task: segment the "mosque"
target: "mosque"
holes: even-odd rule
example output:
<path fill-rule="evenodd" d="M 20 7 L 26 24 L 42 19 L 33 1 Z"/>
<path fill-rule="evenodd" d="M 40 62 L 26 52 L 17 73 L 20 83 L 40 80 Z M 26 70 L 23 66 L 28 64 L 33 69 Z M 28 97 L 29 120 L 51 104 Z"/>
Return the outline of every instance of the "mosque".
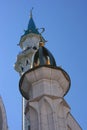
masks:
<path fill-rule="evenodd" d="M 82 130 L 80 126 L 74 118 L 70 112 L 70 107 L 65 100 L 64 97 L 68 92 L 70 88 L 71 82 L 70 78 L 67 72 L 56 64 L 56 60 L 52 54 L 45 46 L 46 41 L 42 34 L 45 30 L 44 28 L 38 29 L 35 24 L 32 14 L 32 9 L 30 13 L 30 18 L 27 29 L 25 31 L 23 35 L 21 36 L 19 44 L 21 51 L 17 56 L 17 59 L 14 66 L 15 70 L 19 73 L 20 77 L 19 84 L 19 89 L 20 93 L 22 96 L 22 130 Z M 5 110 L 2 100 L 0 96 L 0 130 L 8 130 L 7 120 Z"/>

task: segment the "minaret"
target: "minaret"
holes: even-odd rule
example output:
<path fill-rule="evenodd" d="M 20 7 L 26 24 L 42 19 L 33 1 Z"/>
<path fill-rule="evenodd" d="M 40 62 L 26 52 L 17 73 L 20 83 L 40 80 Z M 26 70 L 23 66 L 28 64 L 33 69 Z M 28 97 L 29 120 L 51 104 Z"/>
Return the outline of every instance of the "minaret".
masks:
<path fill-rule="evenodd" d="M 70 113 L 70 109 L 69 105 L 65 101 L 64 97 L 67 93 L 69 91 L 71 82 L 70 79 L 69 75 L 62 68 L 58 67 L 57 66 L 54 58 L 52 54 L 49 50 L 44 47 L 45 45 L 45 41 L 41 34 L 36 27 L 33 20 L 32 16 L 32 12 L 31 10 L 30 16 L 30 20 L 28 25 L 28 29 L 25 32 L 23 36 L 22 36 L 19 44 L 22 49 L 22 52 L 17 56 L 17 60 L 15 64 L 15 70 L 19 72 L 21 77 L 19 83 L 19 88 L 20 92 L 23 97 L 23 130 L 81 130 L 80 126 L 78 124 Z"/>
<path fill-rule="evenodd" d="M 39 33 L 38 29 L 37 29 L 33 19 L 32 13 L 32 9 L 30 12 L 30 19 L 28 25 L 27 30 L 24 31 L 24 35 L 21 36 L 19 44 L 18 44 L 22 50 L 17 56 L 17 60 L 14 66 L 15 70 L 18 72 L 19 72 L 20 76 L 21 76 L 27 71 L 33 67 L 33 60 L 35 52 L 37 51 L 39 47 L 39 42 L 42 40 L 45 44 L 45 40 L 41 35 L 41 33 Z M 28 130 L 30 123 L 29 125 L 29 120 L 26 119 L 25 114 L 25 107 L 28 101 L 24 98 L 22 100 L 22 111 L 23 109 L 22 114 L 22 124 L 23 130 Z M 43 32 L 43 27 L 42 30 Z"/>

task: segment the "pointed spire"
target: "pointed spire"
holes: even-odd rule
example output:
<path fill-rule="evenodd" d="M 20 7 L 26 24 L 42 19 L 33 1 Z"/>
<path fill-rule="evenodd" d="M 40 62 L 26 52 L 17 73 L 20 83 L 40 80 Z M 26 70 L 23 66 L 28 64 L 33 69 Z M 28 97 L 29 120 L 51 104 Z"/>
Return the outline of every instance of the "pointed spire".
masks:
<path fill-rule="evenodd" d="M 45 30 L 45 28 L 36 28 L 36 26 L 34 22 L 33 17 L 32 10 L 33 12 L 33 6 L 32 9 L 30 11 L 30 17 L 28 25 L 27 30 L 24 30 L 24 35 L 21 36 L 21 38 L 26 35 L 29 34 L 33 33 L 34 34 L 38 34 L 41 38 L 44 43 L 47 42 L 43 37 L 42 34 Z M 41 31 L 41 32 L 40 33 L 40 31 Z"/>
<path fill-rule="evenodd" d="M 32 13 L 33 7 L 30 11 L 30 20 L 29 21 L 27 30 L 25 30 L 25 34 L 23 35 L 26 35 L 30 33 L 40 34 L 37 28 L 36 27 L 35 23 L 34 22 Z"/>
<path fill-rule="evenodd" d="M 32 6 L 32 9 L 30 11 L 30 18 L 32 18 L 32 12 L 34 8 Z"/>

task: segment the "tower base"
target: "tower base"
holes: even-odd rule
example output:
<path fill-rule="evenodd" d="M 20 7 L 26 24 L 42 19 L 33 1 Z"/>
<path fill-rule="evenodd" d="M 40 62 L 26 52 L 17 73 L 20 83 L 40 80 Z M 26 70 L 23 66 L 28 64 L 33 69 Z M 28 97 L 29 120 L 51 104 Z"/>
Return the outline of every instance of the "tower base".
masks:
<path fill-rule="evenodd" d="M 23 95 L 27 100 L 28 98 L 28 102 L 25 109 L 25 113 L 26 119 L 30 121 L 30 130 L 81 130 L 80 126 L 78 124 L 74 119 L 70 113 L 70 108 L 64 99 L 64 95 L 67 94 L 68 91 L 70 87 L 70 79 L 68 75 L 63 69 L 56 67 L 55 68 L 50 66 L 41 66 L 43 67 L 38 67 L 28 71 L 22 76 L 19 85 L 22 96 Z"/>

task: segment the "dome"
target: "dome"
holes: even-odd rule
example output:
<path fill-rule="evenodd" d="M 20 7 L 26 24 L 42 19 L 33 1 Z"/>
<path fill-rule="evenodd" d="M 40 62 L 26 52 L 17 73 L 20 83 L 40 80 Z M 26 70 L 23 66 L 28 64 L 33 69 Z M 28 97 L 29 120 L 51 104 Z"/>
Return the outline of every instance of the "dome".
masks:
<path fill-rule="evenodd" d="M 33 67 L 39 66 L 46 65 L 56 66 L 56 63 L 54 58 L 50 51 L 43 46 L 40 46 L 38 50 L 35 54 L 34 56 Z"/>

